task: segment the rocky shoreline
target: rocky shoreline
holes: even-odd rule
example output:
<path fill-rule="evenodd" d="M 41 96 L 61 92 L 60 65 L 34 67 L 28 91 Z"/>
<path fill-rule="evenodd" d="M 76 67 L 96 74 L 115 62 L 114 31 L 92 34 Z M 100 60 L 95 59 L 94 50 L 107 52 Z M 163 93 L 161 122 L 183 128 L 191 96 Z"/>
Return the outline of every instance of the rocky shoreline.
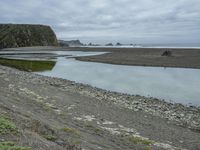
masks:
<path fill-rule="evenodd" d="M 153 98 L 148 98 L 137 95 L 136 96 L 108 91 L 75 82 L 57 78 L 41 76 L 30 72 L 26 72 L 4 66 L 0 66 L 1 88 L 0 108 L 6 108 L 6 110 L 12 110 L 14 116 L 20 114 L 26 114 L 27 117 L 30 111 L 35 114 L 29 118 L 36 118 L 43 122 L 47 119 L 46 124 L 53 126 L 57 120 L 59 124 L 66 124 L 74 128 L 71 132 L 75 132 L 74 129 L 81 131 L 81 139 L 78 135 L 78 139 L 82 142 L 81 147 L 84 149 L 99 149 L 96 147 L 100 147 L 103 149 L 144 149 L 144 143 L 149 143 L 147 148 L 158 149 L 186 149 L 199 148 L 200 146 L 198 141 L 200 130 L 200 107 L 186 106 L 179 104 L 174 104 Z M 135 137 L 140 138 L 140 144 L 133 143 L 133 145 L 129 145 L 124 139 L 126 137 L 132 135 L 131 140 L 135 141 Z M 60 139 L 54 141 L 54 147 L 56 143 L 60 149 L 62 149 L 59 143 L 64 141 Z M 99 140 L 95 140 L 95 144 L 90 140 L 96 138 L 104 139 L 109 138 L 101 143 Z M 51 128 L 51 134 L 59 134 L 52 129 Z M 69 103 L 67 108 L 64 103 Z M 45 107 L 44 110 L 39 107 Z M 173 132 L 173 134 L 167 134 L 169 133 Z M 118 117 L 122 115 L 124 117 Z M 143 144 L 141 146 L 141 140 Z M 33 146 L 29 143 L 31 147 Z"/>
<path fill-rule="evenodd" d="M 135 112 L 142 111 L 146 112 L 155 116 L 159 116 L 159 117 L 174 121 L 177 123 L 175 124 L 185 127 L 189 128 L 196 131 L 200 132 L 200 107 L 192 106 L 186 106 L 182 104 L 176 103 L 171 103 L 155 98 L 148 98 L 143 96 L 137 95 L 132 95 L 121 93 L 109 91 L 88 85 L 74 82 L 68 80 L 51 77 L 47 77 L 41 76 L 41 78 L 44 78 L 45 82 L 51 85 L 55 85 L 60 87 L 63 89 L 71 91 L 75 91 L 78 93 L 91 97 L 99 99 L 101 101 L 105 101 L 116 104 L 117 105 L 123 108 L 126 108 L 135 111 Z"/>
<path fill-rule="evenodd" d="M 168 119 L 174 121 L 176 121 L 177 125 L 183 126 L 192 129 L 196 130 L 200 133 L 200 107 L 192 106 L 186 106 L 182 104 L 176 103 L 171 103 L 155 98 L 148 98 L 143 96 L 137 95 L 133 95 L 115 92 L 109 91 L 88 85 L 67 80 L 53 77 L 49 77 L 38 75 L 33 73 L 23 72 L 19 72 L 22 76 L 23 77 L 34 78 L 38 79 L 38 78 L 47 84 L 59 87 L 64 90 L 76 92 L 90 97 L 96 98 L 102 101 L 106 101 L 117 105 L 124 108 L 130 109 L 134 111 L 143 111 L 153 115 Z M 17 72 L 19 71 L 17 70 L 13 69 Z"/>

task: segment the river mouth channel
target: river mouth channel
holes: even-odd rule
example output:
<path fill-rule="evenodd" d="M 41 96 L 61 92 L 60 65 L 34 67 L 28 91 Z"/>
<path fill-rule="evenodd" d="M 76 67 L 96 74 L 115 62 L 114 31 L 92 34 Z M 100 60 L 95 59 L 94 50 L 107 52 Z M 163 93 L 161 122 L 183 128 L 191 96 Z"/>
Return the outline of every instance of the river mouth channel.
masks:
<path fill-rule="evenodd" d="M 0 61 L 4 59 L 8 61 L 26 61 L 25 64 L 31 61 L 33 62 L 30 65 L 34 66 L 35 61 L 40 64 L 47 62 L 48 68 L 38 70 L 28 69 L 35 73 L 46 76 L 62 78 L 80 83 L 86 84 L 111 91 L 143 96 L 148 97 L 152 97 L 160 99 L 164 99 L 165 101 L 185 104 L 186 105 L 191 105 L 200 106 L 200 69 L 179 68 L 149 67 L 137 66 L 115 65 L 102 63 L 88 62 L 79 61 L 74 58 L 75 57 L 98 55 L 104 54 L 106 52 L 94 52 L 72 51 L 52 51 L 50 52 L 46 52 L 46 55 L 40 52 L 20 53 L 0 53 L 2 58 Z M 16 64 L 19 62 L 13 62 Z"/>

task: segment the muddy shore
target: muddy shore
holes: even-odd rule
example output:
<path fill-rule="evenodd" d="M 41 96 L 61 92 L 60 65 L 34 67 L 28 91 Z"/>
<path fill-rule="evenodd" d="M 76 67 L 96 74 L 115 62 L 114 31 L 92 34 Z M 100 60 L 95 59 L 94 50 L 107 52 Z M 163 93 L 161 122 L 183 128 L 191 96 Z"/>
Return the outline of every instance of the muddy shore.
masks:
<path fill-rule="evenodd" d="M 55 78 L 46 77 L 2 66 L 0 66 L 0 115 L 7 116 L 16 126 L 19 132 L 15 133 L 4 134 L 0 136 L 0 141 L 13 141 L 19 145 L 30 147 L 35 150 L 56 149 L 114 149 L 112 150 L 121 149 L 199 149 L 200 145 L 199 141 L 200 137 L 200 109 L 196 107 L 187 107 L 180 104 L 172 104 L 156 99 L 117 93 L 99 89 L 88 85 L 79 84 L 71 81 Z"/>
<path fill-rule="evenodd" d="M 32 50 L 37 51 L 44 50 L 48 51 L 55 50 L 79 51 L 104 52 L 111 52 L 103 55 L 91 56 L 81 57 L 75 58 L 82 61 L 87 61 L 98 62 L 114 64 L 126 65 L 147 66 L 152 66 L 171 67 L 192 68 L 196 68 L 200 69 L 200 49 L 184 48 L 115 48 L 109 47 L 111 48 L 91 47 L 27 47 L 23 48 L 15 48 L 3 49 L 0 51 L 4 50 L 9 51 L 9 50 L 32 51 Z M 162 56 L 163 52 L 165 52 L 166 51 L 171 51 L 172 55 L 168 57 L 166 56 Z"/>
<path fill-rule="evenodd" d="M 171 67 L 192 68 L 200 68 L 200 49 L 182 49 L 162 48 L 67 48 L 70 50 L 79 50 L 83 49 L 86 51 L 101 51 L 112 52 L 107 54 L 95 56 L 90 56 L 77 58 L 78 60 L 85 61 L 99 62 L 106 63 L 115 64 L 126 65 L 147 66 Z M 163 52 L 165 52 L 166 51 L 171 51 L 172 55 L 168 57 L 169 56 L 162 56 Z"/>

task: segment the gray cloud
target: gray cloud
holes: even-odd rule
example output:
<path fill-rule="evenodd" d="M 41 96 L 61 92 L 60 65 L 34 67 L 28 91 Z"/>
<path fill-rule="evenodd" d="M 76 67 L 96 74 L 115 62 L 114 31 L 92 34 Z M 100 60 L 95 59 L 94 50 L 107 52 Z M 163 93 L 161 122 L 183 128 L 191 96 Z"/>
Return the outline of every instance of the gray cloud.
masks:
<path fill-rule="evenodd" d="M 187 42 L 200 42 L 200 0 L 167 0 L 163 1 L 159 0 L 75 0 L 71 1 L 61 0 L 57 1 L 53 0 L 19 0 L 15 1 L 11 0 L 0 0 L 0 23 L 24 23 L 47 24 L 51 25 L 60 39 L 79 39 L 88 42 L 90 41 L 99 43 L 110 42 L 114 42 L 118 41 L 125 42 L 149 43 L 180 42 L 184 43 Z"/>

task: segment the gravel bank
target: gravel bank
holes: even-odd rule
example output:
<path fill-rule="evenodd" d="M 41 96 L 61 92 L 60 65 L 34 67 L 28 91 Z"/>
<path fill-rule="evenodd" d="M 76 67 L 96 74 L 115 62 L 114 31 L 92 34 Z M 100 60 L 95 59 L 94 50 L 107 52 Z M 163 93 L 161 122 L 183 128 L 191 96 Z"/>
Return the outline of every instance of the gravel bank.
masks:
<path fill-rule="evenodd" d="M 0 66 L 0 113 L 6 112 L 14 121 L 24 137 L 30 137 L 29 141 L 24 138 L 13 139 L 23 145 L 32 147 L 32 149 L 49 149 L 48 144 L 54 147 L 53 149 L 66 149 L 66 146 L 70 147 L 70 142 L 78 146 L 73 148 L 92 149 L 143 149 L 147 148 L 154 149 L 199 149 L 200 145 L 199 141 L 200 137 L 200 108 L 194 107 L 189 107 L 179 104 L 172 104 L 156 99 L 111 92 L 86 85 L 76 83 L 71 81 L 55 78 L 46 77 L 27 72 L 19 71 L 8 67 Z M 8 140 L 9 138 L 1 135 L 0 140 Z M 42 148 L 39 145 L 43 144 L 47 145 Z M 36 131 L 35 126 L 39 127 Z M 51 135 L 47 137 L 47 133 Z M 44 132 L 46 138 L 44 138 Z M 53 137 L 56 137 L 53 141 Z"/>

